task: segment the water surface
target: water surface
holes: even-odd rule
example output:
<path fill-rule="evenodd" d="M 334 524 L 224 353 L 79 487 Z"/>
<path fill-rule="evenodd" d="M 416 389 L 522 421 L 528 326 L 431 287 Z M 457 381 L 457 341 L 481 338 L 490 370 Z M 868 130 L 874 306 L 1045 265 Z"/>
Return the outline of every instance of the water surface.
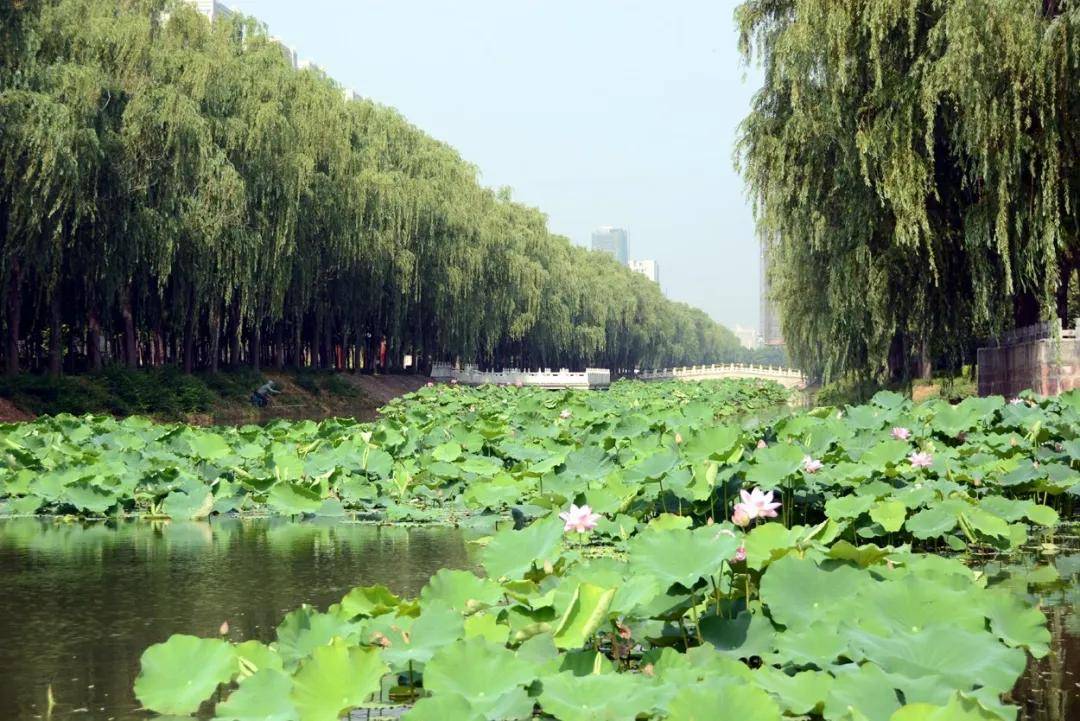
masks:
<path fill-rule="evenodd" d="M 292 522 L 281 519 L 220 519 L 209 522 L 155 523 L 144 521 L 89 524 L 30 518 L 0 520 L 0 720 L 45 717 L 50 684 L 56 704 L 51 718 L 99 721 L 143 718 L 131 689 L 143 650 L 177 632 L 212 637 L 227 620 L 232 640 L 271 640 L 284 615 L 304 602 L 325 608 L 357 585 L 383 584 L 398 593 L 414 597 L 432 574 L 444 567 L 460 568 L 469 565 L 461 533 L 449 528 L 389 528 L 341 522 Z"/>

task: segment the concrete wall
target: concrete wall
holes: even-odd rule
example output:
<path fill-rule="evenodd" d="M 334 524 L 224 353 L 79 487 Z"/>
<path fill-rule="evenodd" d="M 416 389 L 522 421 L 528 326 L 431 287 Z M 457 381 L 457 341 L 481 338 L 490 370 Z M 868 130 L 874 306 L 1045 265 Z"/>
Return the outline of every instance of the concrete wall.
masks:
<path fill-rule="evenodd" d="M 978 373 L 979 396 L 1000 395 L 1010 398 L 1025 390 L 1029 389 L 1040 395 L 1054 395 L 1080 387 L 1080 341 L 1075 337 L 1063 337 L 1059 339 L 1046 338 L 1026 340 L 994 347 L 979 348 L 977 353 Z"/>

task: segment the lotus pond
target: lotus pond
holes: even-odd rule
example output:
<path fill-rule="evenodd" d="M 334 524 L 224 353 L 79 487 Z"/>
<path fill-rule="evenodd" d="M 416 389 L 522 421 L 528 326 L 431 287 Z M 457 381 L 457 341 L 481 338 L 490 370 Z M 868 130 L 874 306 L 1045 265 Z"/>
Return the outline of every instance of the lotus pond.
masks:
<path fill-rule="evenodd" d="M 37 513 L 189 518 L 259 514 L 455 523 L 467 529 L 478 565 L 437 571 L 418 591 L 367 585 L 285 614 L 274 634 L 216 637 L 212 630 L 176 635 L 145 650 L 133 692 L 146 708 L 168 715 L 204 714 L 223 719 L 330 719 L 395 698 L 410 704 L 405 719 L 807 719 L 888 721 L 1017 719 L 1019 700 L 1027 718 L 1065 719 L 1076 687 L 1073 629 L 1077 582 L 1071 530 L 1080 483 L 1080 392 L 1054 399 L 992 398 L 918 404 L 884 392 L 864 406 L 795 412 L 779 406 L 785 393 L 771 384 L 729 381 L 697 384 L 618 383 L 607 393 L 434 386 L 390 404 L 375 424 L 334 421 L 209 430 L 97 418 L 57 418 L 2 428 L 5 456 L 3 507 L 9 515 Z"/>

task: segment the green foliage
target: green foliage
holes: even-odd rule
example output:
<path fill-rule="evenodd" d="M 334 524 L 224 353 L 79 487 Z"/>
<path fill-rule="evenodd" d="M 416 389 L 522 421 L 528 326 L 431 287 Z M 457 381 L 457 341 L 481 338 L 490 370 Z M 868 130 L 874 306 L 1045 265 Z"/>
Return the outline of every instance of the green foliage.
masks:
<path fill-rule="evenodd" d="M 1074 160 L 1080 141 L 1080 87 L 1073 81 L 1080 63 L 1080 4 L 1071 1 L 993 0 L 878 0 L 843 4 L 830 0 L 746 0 L 736 12 L 745 59 L 761 63 L 764 81 L 742 126 L 739 154 L 770 261 L 770 279 L 789 351 L 801 367 L 830 381 L 851 370 L 870 376 L 908 378 L 920 360 L 933 360 L 955 370 L 969 357 L 976 339 L 1045 318 L 1076 316 L 1076 308 L 1068 304 L 1067 281 L 1080 264 L 1080 178 Z"/>
<path fill-rule="evenodd" d="M 441 359 L 520 367 L 599 366 L 626 370 L 727 360 L 740 349 L 733 334 L 696 309 L 666 299 L 657 286 L 605 256 L 575 246 L 547 229 L 544 215 L 480 184 L 477 169 L 390 109 L 368 100 L 344 100 L 340 87 L 316 70 L 295 71 L 258 21 L 236 14 L 209 23 L 184 1 L 30 0 L 4 10 L 0 52 L 0 274 L 5 294 L 6 365 L 9 373 L 29 364 L 59 370 L 97 369 L 103 358 L 132 367 L 173 363 L 191 369 L 279 364 L 323 369 L 374 365 L 382 338 L 387 340 L 387 365 L 400 368 L 407 354 L 421 367 Z"/>

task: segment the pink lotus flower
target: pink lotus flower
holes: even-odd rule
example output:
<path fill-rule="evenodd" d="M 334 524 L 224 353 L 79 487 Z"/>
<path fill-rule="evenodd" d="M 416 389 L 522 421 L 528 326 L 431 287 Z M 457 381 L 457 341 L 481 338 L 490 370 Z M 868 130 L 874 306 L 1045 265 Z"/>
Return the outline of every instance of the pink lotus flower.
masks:
<path fill-rule="evenodd" d="M 223 621 L 219 628 L 219 635 L 224 636 L 228 636 L 230 628 L 227 621 Z"/>
<path fill-rule="evenodd" d="M 430 381 L 428 382 L 427 382 L 426 386 L 430 388 L 435 386 L 434 382 Z"/>
<path fill-rule="evenodd" d="M 682 444 L 683 440 L 683 438 L 680 433 L 676 432 L 674 437 L 674 441 L 677 445 Z"/>
<path fill-rule="evenodd" d="M 744 528 L 749 525 L 753 517 L 754 510 L 741 503 L 736 503 L 733 510 L 732 521 L 735 525 Z"/>
<path fill-rule="evenodd" d="M 756 447 L 759 449 L 763 449 L 767 447 L 767 444 L 764 439 L 759 439 L 759 440 Z"/>
<path fill-rule="evenodd" d="M 451 385 L 456 385 L 458 384 L 458 380 L 456 379 L 451 379 L 450 382 Z"/>
<path fill-rule="evenodd" d="M 559 514 L 559 518 L 565 522 L 564 532 L 574 531 L 578 533 L 584 533 L 595 528 L 601 517 L 599 514 L 593 513 L 591 508 L 587 504 L 579 507 L 572 503 L 570 509 Z"/>
<path fill-rule="evenodd" d="M 755 518 L 773 518 L 777 516 L 776 509 L 782 505 L 778 502 L 773 502 L 773 491 L 764 492 L 758 487 L 749 492 L 740 489 L 741 503 L 735 505 L 736 511 L 741 505 L 751 520 Z"/>
<path fill-rule="evenodd" d="M 523 387 L 524 384 L 522 380 L 519 379 L 515 381 L 515 386 L 519 388 Z"/>
<path fill-rule="evenodd" d="M 811 456 L 807 455 L 804 459 L 803 467 L 806 472 L 811 474 L 815 473 L 823 468 L 823 464 L 820 460 L 812 458 Z"/>
<path fill-rule="evenodd" d="M 1024 399 L 1022 399 L 1018 397 L 1013 397 L 1015 398 L 1010 399 L 1009 403 L 1012 405 L 1016 405 L 1023 404 L 1025 403 Z"/>
<path fill-rule="evenodd" d="M 570 418 L 572 414 L 570 410 L 568 409 L 563 409 L 560 413 L 560 418 L 564 419 L 568 419 Z"/>
<path fill-rule="evenodd" d="M 891 433 L 892 437 L 897 440 L 909 440 L 911 433 L 909 429 L 902 427 L 893 427 Z"/>
<path fill-rule="evenodd" d="M 915 452 L 910 455 L 908 459 L 913 468 L 929 468 L 933 463 L 933 458 L 931 454 L 924 452 Z"/>
<path fill-rule="evenodd" d="M 732 560 L 735 562 L 741 562 L 745 561 L 747 556 L 745 546 L 739 546 L 734 555 Z"/>

